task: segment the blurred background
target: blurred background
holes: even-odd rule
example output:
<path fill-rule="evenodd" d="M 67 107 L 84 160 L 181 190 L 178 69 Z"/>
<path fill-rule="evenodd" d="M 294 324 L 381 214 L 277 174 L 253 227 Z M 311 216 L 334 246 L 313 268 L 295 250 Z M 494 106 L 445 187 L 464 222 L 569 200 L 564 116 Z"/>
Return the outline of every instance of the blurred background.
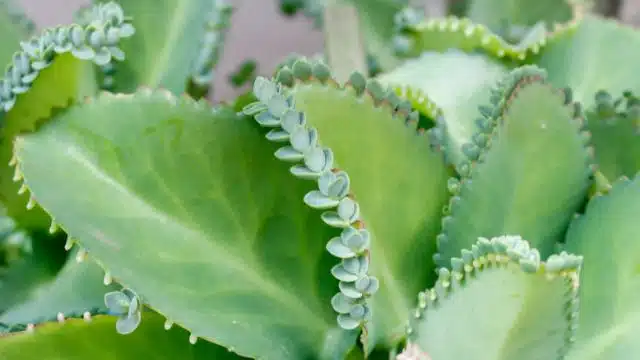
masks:
<path fill-rule="evenodd" d="M 214 101 L 232 99 L 238 92 L 228 81 L 228 75 L 237 70 L 239 63 L 246 60 L 256 60 L 259 74 L 270 75 L 274 68 L 290 53 L 311 56 L 323 50 L 322 32 L 315 27 L 312 20 L 300 14 L 290 17 L 284 16 L 280 11 L 280 0 L 227 0 L 235 9 L 214 84 Z M 17 0 L 40 29 L 71 22 L 73 11 L 89 2 L 89 0 Z M 612 15 L 618 14 L 625 23 L 640 25 L 640 0 L 597 0 L 601 13 Z M 443 7 L 443 1 L 457 1 L 455 0 L 413 0 L 414 3 L 424 3 L 427 8 L 427 14 L 437 16 Z"/>

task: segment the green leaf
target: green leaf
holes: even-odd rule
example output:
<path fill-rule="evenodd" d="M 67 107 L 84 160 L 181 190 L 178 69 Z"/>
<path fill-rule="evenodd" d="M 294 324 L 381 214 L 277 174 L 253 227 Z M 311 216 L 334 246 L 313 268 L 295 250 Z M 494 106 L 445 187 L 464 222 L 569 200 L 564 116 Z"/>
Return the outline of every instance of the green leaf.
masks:
<path fill-rule="evenodd" d="M 338 287 L 329 272 L 335 261 L 325 250 L 326 243 L 337 232 L 322 223 L 317 212 L 308 207 L 301 199 L 313 186 L 290 175 L 287 166 L 272 155 L 277 148 L 264 139 L 264 134 L 250 118 L 236 116 L 229 108 L 210 109 L 205 102 L 195 103 L 187 98 L 176 99 L 170 92 L 140 92 L 133 95 L 104 95 L 93 102 L 71 108 L 45 125 L 38 132 L 16 138 L 16 152 L 26 183 L 45 210 L 124 286 L 135 291 L 146 304 L 191 331 L 193 335 L 232 348 L 240 355 L 270 359 L 340 358 L 355 344 L 357 333 L 339 330 L 329 302 Z"/>
<path fill-rule="evenodd" d="M 182 329 L 176 328 L 166 332 L 163 328 L 163 320 L 161 316 L 151 313 L 145 313 L 144 322 L 136 332 L 127 336 L 118 335 L 113 329 L 117 318 L 113 316 L 97 316 L 88 321 L 77 319 L 68 319 L 63 323 L 47 323 L 38 325 L 31 331 L 0 336 L 0 358 L 7 360 L 76 359 L 117 360 L 162 359 L 171 360 L 175 359 L 196 360 L 214 359 L 227 360 L 238 360 L 243 359 L 224 348 L 207 342 L 199 342 L 194 345 L 189 344 L 189 334 Z"/>
<path fill-rule="evenodd" d="M 406 20 L 399 16 L 397 25 L 398 33 L 394 41 L 396 50 L 401 56 L 416 57 L 426 51 L 443 51 L 454 48 L 470 53 L 480 51 L 499 59 L 505 58 L 510 60 L 523 61 L 530 55 L 537 54 L 549 39 L 543 28 L 537 27 L 532 29 L 524 36 L 518 44 L 512 45 L 500 36 L 494 33 L 483 24 L 477 24 L 466 18 L 449 17 L 440 19 L 432 18 L 420 21 Z M 410 12 L 405 17 L 413 18 Z M 567 30 L 563 29 L 559 33 L 563 33 Z"/>
<path fill-rule="evenodd" d="M 578 346 L 570 359 L 591 360 L 618 360 L 634 358 L 640 351 L 637 335 L 640 330 L 640 305 L 637 300 L 640 295 L 640 269 L 638 259 L 640 252 L 640 225 L 637 220 L 637 215 L 640 211 L 640 175 L 633 180 L 621 180 L 615 183 L 607 195 L 594 197 L 588 205 L 584 215 L 574 220 L 567 234 L 567 250 L 578 252 L 584 256 L 585 265 L 581 280 L 581 297 L 580 326 L 578 330 Z"/>
<path fill-rule="evenodd" d="M 14 0 L 0 0 L 0 64 L 5 64 L 10 62 L 14 53 L 20 48 L 20 42 L 29 37 L 34 30 L 35 26 L 23 13 L 21 9 L 14 4 Z"/>
<path fill-rule="evenodd" d="M 442 265 L 462 250 L 470 248 L 478 236 L 488 237 L 503 234 L 521 234 L 530 240 L 531 246 L 537 248 L 543 256 L 548 256 L 557 242 L 562 240 L 567 225 L 587 194 L 592 171 L 589 165 L 592 160 L 585 144 L 589 139 L 581 133 L 582 118 L 565 94 L 554 89 L 543 81 L 544 73 L 536 68 L 523 67 L 515 70 L 501 82 L 492 95 L 492 107 L 483 108 L 483 116 L 478 119 L 473 140 L 462 147 L 467 159 L 456 166 L 462 180 L 452 178 L 449 185 L 453 196 L 442 221 L 443 233 L 438 237 L 439 261 Z"/>
<path fill-rule="evenodd" d="M 442 116 L 442 109 L 425 93 L 419 88 L 406 85 L 391 85 L 392 89 L 400 98 L 408 101 L 414 109 L 420 113 L 420 120 L 418 124 L 418 128 L 428 129 L 433 127 L 437 121 L 443 121 Z"/>
<path fill-rule="evenodd" d="M 208 0 L 118 0 L 127 15 L 132 17 L 136 28 L 136 35 L 121 45 L 126 54 L 136 54 L 127 58 L 125 62 L 114 65 L 113 73 L 109 75 L 108 89 L 115 92 L 132 92 L 142 85 L 154 88 L 165 88 L 177 95 L 182 94 L 193 79 L 198 78 L 197 83 L 207 82 L 199 77 L 209 73 L 213 66 L 212 62 L 219 43 L 217 21 L 222 14 L 227 21 L 227 6 L 221 15 L 218 1 Z"/>
<path fill-rule="evenodd" d="M 62 247 L 65 239 L 56 237 L 52 238 L 41 232 L 35 232 L 30 234 L 31 252 L 12 263 L 10 267 L 0 276 L 0 314 L 2 314 L 7 310 L 35 297 L 40 289 L 55 279 L 55 277 L 63 266 L 66 260 L 66 254 Z"/>
<path fill-rule="evenodd" d="M 616 179 L 622 176 L 633 177 L 640 169 L 640 106 L 639 99 L 631 93 L 625 93 L 622 97 L 615 99 L 606 92 L 598 92 L 595 97 L 596 105 L 587 112 L 587 128 L 592 136 L 592 142 L 595 149 L 595 156 L 598 168 L 608 179 Z"/>
<path fill-rule="evenodd" d="M 483 55 L 474 55 L 466 54 L 457 50 L 451 50 L 444 53 L 429 52 L 425 53 L 418 59 L 410 60 L 392 71 L 377 78 L 380 82 L 394 86 L 409 86 L 425 93 L 442 111 L 442 117 L 437 125 L 438 129 L 434 131 L 438 144 L 443 148 L 448 162 L 455 165 L 465 158 L 461 150 L 462 145 L 470 141 L 475 129 L 474 121 L 478 114 L 478 106 L 485 104 L 489 101 L 490 91 L 507 73 L 507 68 L 495 62 Z"/>
<path fill-rule="evenodd" d="M 458 258 L 451 262 L 451 271 L 442 269 L 435 287 L 420 293 L 411 331 L 413 335 L 409 341 L 434 359 L 445 360 L 469 359 L 480 360 L 522 360 L 561 359 L 568 348 L 577 318 L 579 271 L 582 258 L 565 253 L 551 256 L 546 262 L 541 262 L 538 251 L 530 248 L 527 242 L 516 236 L 505 236 L 491 239 L 481 239 Z"/>
<path fill-rule="evenodd" d="M 589 15 L 579 22 L 574 30 L 562 33 L 554 39 L 543 49 L 538 57 L 530 59 L 532 62 L 548 70 L 548 81 L 557 87 L 569 86 L 573 90 L 575 99 L 589 108 L 593 103 L 593 95 L 600 90 L 605 90 L 617 96 L 627 89 L 640 94 L 640 82 L 631 80 L 636 76 L 636 68 L 640 60 L 640 32 L 610 20 Z"/>
<path fill-rule="evenodd" d="M 41 285 L 28 301 L 18 304 L 0 316 L 0 323 L 11 324 L 39 323 L 38 319 L 57 314 L 77 313 L 81 314 L 87 311 L 91 311 L 97 308 L 104 308 L 104 293 L 115 289 L 114 284 L 108 287 L 103 284 L 103 272 L 98 265 L 89 260 L 79 262 L 75 259 L 79 251 L 74 251 L 65 265 L 51 282 Z"/>
<path fill-rule="evenodd" d="M 112 60 L 112 48 L 116 46 L 121 37 L 131 36 L 131 33 L 119 33 L 124 29 L 128 29 L 131 25 L 124 21 L 121 9 L 113 3 L 94 8 L 93 23 L 82 26 L 78 25 L 62 26 L 44 31 L 39 37 L 35 37 L 22 45 L 22 51 L 15 55 L 0 82 L 0 118 L 3 140 L 0 144 L 0 201 L 6 206 L 8 215 L 15 219 L 18 224 L 26 228 L 46 228 L 49 224 L 47 217 L 40 209 L 28 213 L 26 207 L 32 207 L 28 197 L 19 190 L 19 185 L 13 182 L 20 179 L 20 174 L 14 174 L 8 164 L 12 159 L 12 141 L 20 133 L 34 130 L 40 121 L 47 120 L 57 108 L 64 108 L 71 102 L 95 94 L 97 88 L 93 72 L 93 63 L 103 64 Z M 112 38 L 106 39 L 102 32 L 113 34 Z"/>
<path fill-rule="evenodd" d="M 435 245 L 433 241 L 439 229 L 438 219 L 446 199 L 446 169 L 439 153 L 431 150 L 430 140 L 420 132 L 416 133 L 417 118 L 408 114 L 409 105 L 400 103 L 391 90 L 382 88 L 376 81 L 361 82 L 364 78 L 355 73 L 347 86 L 337 85 L 334 80 L 314 81 L 303 68 L 322 68 L 321 64 L 298 60 L 291 68 L 282 68 L 277 78 L 283 81 L 291 74 L 298 78 L 291 93 L 298 109 L 305 112 L 307 122 L 320 133 L 319 141 L 334 152 L 336 167 L 347 172 L 351 181 L 351 190 L 360 207 L 360 216 L 371 236 L 370 272 L 380 280 L 380 290 L 372 299 L 373 318 L 367 329 L 366 347 L 367 353 L 376 345 L 395 345 L 402 337 L 407 313 L 413 306 L 413 295 L 433 280 L 431 256 Z M 321 71 L 316 70 L 312 75 L 316 79 L 321 79 Z"/>
<path fill-rule="evenodd" d="M 482 24 L 499 33 L 504 33 L 510 27 L 519 26 L 530 27 L 535 25 L 541 21 L 549 25 L 556 23 L 565 23 L 572 19 L 573 15 L 572 8 L 568 2 L 572 0 L 539 0 L 535 1 L 525 0 L 471 0 L 469 6 L 467 15 L 472 21 Z"/>

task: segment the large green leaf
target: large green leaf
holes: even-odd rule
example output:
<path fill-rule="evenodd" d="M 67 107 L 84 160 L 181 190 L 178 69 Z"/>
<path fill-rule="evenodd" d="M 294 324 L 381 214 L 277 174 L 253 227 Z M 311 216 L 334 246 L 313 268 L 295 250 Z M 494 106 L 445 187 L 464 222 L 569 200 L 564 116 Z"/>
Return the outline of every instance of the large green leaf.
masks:
<path fill-rule="evenodd" d="M 461 147 L 468 160 L 457 165 L 462 181 L 451 178 L 450 187 L 453 195 L 442 223 L 444 232 L 438 237 L 439 258 L 444 263 L 464 249 L 469 249 L 478 236 L 490 237 L 502 234 L 518 234 L 529 239 L 531 246 L 537 248 L 543 256 L 548 256 L 557 242 L 562 240 L 566 227 L 586 196 L 592 171 L 589 165 L 592 160 L 585 144 L 586 137 L 581 133 L 581 115 L 565 92 L 559 92 L 543 82 L 544 73 L 539 69 L 526 67 L 515 70 L 501 82 L 492 95 L 492 106 L 481 109 L 482 117 L 476 121 L 476 132 L 471 141 Z"/>
<path fill-rule="evenodd" d="M 5 64 L 10 62 L 13 55 L 20 47 L 20 41 L 26 40 L 31 34 L 35 28 L 34 24 L 30 21 L 14 3 L 14 0 L 0 0 L 0 64 Z"/>
<path fill-rule="evenodd" d="M 570 344 L 577 318 L 578 293 L 580 257 L 564 253 L 552 256 L 545 262 L 541 262 L 539 252 L 519 237 L 505 236 L 490 239 L 482 239 L 452 261 L 449 270 L 442 268 L 436 286 L 419 294 L 419 304 L 411 329 L 412 337 L 410 341 L 434 359 L 441 360 L 473 359 L 478 360 L 523 360 L 562 359 Z"/>
<path fill-rule="evenodd" d="M 572 7 L 568 4 L 570 0 L 499 0 L 470 0 L 468 7 L 467 16 L 475 22 L 483 24 L 497 32 L 502 33 L 510 27 L 517 26 L 521 26 L 530 27 L 543 20 L 548 25 L 556 23 L 564 23 L 572 19 L 573 15 Z"/>
<path fill-rule="evenodd" d="M 639 264 L 640 244 L 640 224 L 637 220 L 637 214 L 640 214 L 640 175 L 633 180 L 621 180 L 614 184 L 608 195 L 597 196 L 591 200 L 584 215 L 574 220 L 567 234 L 567 249 L 578 252 L 584 256 L 585 265 L 581 281 L 581 299 L 580 326 L 578 330 L 578 346 L 570 358 L 577 360 L 619 360 L 636 358 L 640 352 L 640 345 L 636 339 L 640 329 L 640 304 L 638 300 L 640 293 L 640 268 Z"/>
<path fill-rule="evenodd" d="M 314 63 L 313 74 L 305 70 L 313 66 L 305 60 L 299 60 L 292 67 L 282 68 L 277 77 L 291 87 L 296 106 L 305 113 L 307 123 L 318 130 L 320 142 L 332 150 L 335 155 L 336 167 L 347 172 L 351 181 L 351 190 L 360 207 L 360 217 L 371 236 L 370 272 L 380 280 L 380 290 L 372 299 L 373 318 L 367 329 L 367 352 L 377 345 L 393 345 L 402 338 L 407 315 L 412 307 L 415 293 L 433 281 L 433 264 L 430 258 L 434 251 L 434 240 L 438 230 L 442 206 L 446 203 L 446 185 L 447 173 L 440 154 L 432 150 L 429 139 L 420 131 L 416 132 L 417 119 L 407 118 L 407 112 L 398 108 L 392 99 L 394 94 L 388 90 L 383 91 L 379 84 L 369 81 L 365 88 L 364 78 L 353 75 L 350 84 L 343 87 L 325 78 L 322 64 Z M 291 76 L 297 77 L 297 82 L 291 82 Z"/>
<path fill-rule="evenodd" d="M 115 284 L 107 287 L 103 284 L 103 271 L 98 265 L 89 260 L 78 262 L 76 258 L 78 254 L 82 260 L 81 254 L 76 250 L 69 258 L 66 264 L 51 282 L 41 285 L 31 296 L 29 300 L 16 305 L 0 316 L 0 323 L 10 324 L 24 324 L 37 322 L 37 320 L 54 314 L 81 313 L 99 308 L 104 308 L 104 294 L 109 291 L 115 290 Z"/>
<path fill-rule="evenodd" d="M 490 91 L 507 73 L 507 68 L 481 54 L 470 55 L 457 50 L 451 50 L 443 53 L 429 52 L 423 54 L 420 58 L 408 61 L 401 66 L 388 73 L 379 76 L 378 80 L 385 84 L 397 86 L 409 86 L 424 92 L 441 109 L 443 117 L 435 131 L 438 142 L 444 150 L 449 163 L 457 164 L 465 158 L 461 150 L 463 144 L 471 141 L 471 137 L 476 130 L 474 122 L 478 115 L 478 107 L 489 102 Z"/>
<path fill-rule="evenodd" d="M 97 316 L 88 321 L 77 319 L 68 319 L 63 323 L 45 323 L 37 326 L 31 331 L 0 336 L 0 357 L 4 360 L 52 360 L 56 359 L 73 360 L 89 359 L 102 360 L 117 360 L 162 359 L 207 360 L 211 359 L 224 360 L 238 360 L 243 359 L 224 348 L 205 342 L 199 342 L 194 345 L 189 344 L 189 334 L 182 329 L 176 328 L 169 331 L 163 330 L 163 318 L 157 314 L 149 313 L 144 315 L 144 322 L 136 332 L 126 337 L 113 332 L 117 318 L 112 316 Z"/>
<path fill-rule="evenodd" d="M 37 123 L 48 118 L 55 109 L 65 107 L 71 102 L 93 94 L 98 90 L 93 73 L 93 63 L 102 64 L 109 63 L 113 57 L 122 58 L 122 51 L 116 47 L 120 38 L 131 36 L 133 29 L 129 23 L 125 21 L 121 10 L 114 2 L 95 8 L 90 22 L 85 25 L 62 26 L 44 31 L 39 37 L 35 37 L 22 45 L 22 50 L 13 59 L 0 82 L 0 120 L 2 124 L 0 148 L 0 201 L 7 207 L 7 214 L 13 218 L 22 226 L 28 228 L 48 228 L 48 217 L 39 209 L 27 213 L 25 206 L 31 207 L 28 196 L 19 191 L 19 184 L 13 183 L 21 177 L 17 173 L 15 179 L 12 169 L 7 165 L 12 158 L 12 141 L 21 132 L 33 130 Z"/>
<path fill-rule="evenodd" d="M 631 90 L 636 93 L 640 93 L 640 80 L 636 75 L 637 64 L 640 63 L 640 32 L 609 19 L 604 19 L 589 15 L 579 22 L 576 28 L 560 35 L 543 48 L 539 56 L 530 60 L 548 71 L 548 78 L 551 83 L 558 87 L 570 86 L 573 90 L 575 99 L 587 106 L 593 105 L 593 95 L 600 90 L 605 90 L 618 97 L 624 90 Z"/>
<path fill-rule="evenodd" d="M 131 17 L 136 28 L 136 35 L 121 45 L 126 54 L 135 54 L 135 56 L 129 56 L 125 62 L 114 65 L 113 73 L 109 75 L 109 90 L 119 92 L 131 92 L 140 86 L 159 87 L 165 88 L 177 95 L 184 92 L 192 79 L 197 78 L 199 84 L 208 82 L 206 78 L 211 70 L 213 58 L 219 42 L 216 25 L 217 18 L 222 14 L 218 1 L 208 0 L 117 0 L 127 15 Z M 223 15 L 227 16 L 226 6 Z"/>
<path fill-rule="evenodd" d="M 199 337 L 234 349 L 238 354 L 267 359 L 336 358 L 343 356 L 355 343 L 356 332 L 338 330 L 330 301 L 338 284 L 329 274 L 334 261 L 325 250 L 325 244 L 337 232 L 322 223 L 317 212 L 306 206 L 302 199 L 313 185 L 290 176 L 286 165 L 273 156 L 274 149 L 251 119 L 237 116 L 228 107 L 212 110 L 203 102 L 197 104 L 186 98 L 177 99 L 169 92 L 149 93 L 142 91 L 132 96 L 106 94 L 93 102 L 71 108 L 42 127 L 38 132 L 18 137 L 14 143 L 19 165 L 29 189 L 60 226 L 105 267 L 118 282 L 133 290 L 150 306 Z"/>

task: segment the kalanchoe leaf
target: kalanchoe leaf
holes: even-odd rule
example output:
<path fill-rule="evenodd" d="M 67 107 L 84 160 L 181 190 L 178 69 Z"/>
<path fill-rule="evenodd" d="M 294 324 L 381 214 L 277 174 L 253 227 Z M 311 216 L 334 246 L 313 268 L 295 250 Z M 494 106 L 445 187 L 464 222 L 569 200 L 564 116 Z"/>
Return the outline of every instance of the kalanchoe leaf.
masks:
<path fill-rule="evenodd" d="M 351 298 L 346 296 L 342 293 L 338 293 L 331 298 L 331 304 L 333 308 L 336 312 L 340 314 L 344 314 L 349 313 L 351 309 L 356 303 L 356 299 Z"/>
<path fill-rule="evenodd" d="M 465 248 L 470 249 L 474 238 L 479 234 L 483 235 L 508 232 L 525 234 L 543 257 L 548 256 L 556 243 L 562 240 L 566 224 L 580 206 L 589 188 L 592 159 L 580 127 L 582 118 L 574 118 L 573 104 L 565 104 L 563 95 L 545 83 L 545 72 L 535 67 L 521 67 L 502 80 L 496 91 L 502 93 L 502 100 L 491 111 L 485 110 L 486 129 L 481 128 L 484 124 L 478 124 L 477 133 L 489 133 L 486 147 L 480 149 L 470 145 L 462 147 L 466 160 L 461 160 L 456 169 L 462 179 L 459 186 L 450 186 L 455 192 L 449 205 L 449 215 L 442 218 L 442 232 L 446 237 L 447 242 L 439 241 L 440 266 L 444 266 L 446 259 L 459 253 Z M 511 248 L 509 256 L 520 256 L 530 249 Z M 543 193 L 527 190 L 528 184 L 536 189 L 542 186 L 547 190 Z M 463 260 L 471 260 L 472 254 L 463 255 Z M 506 246 L 499 242 L 493 246 L 502 247 Z M 499 211 L 488 211 L 484 209 L 503 209 Z M 535 255 L 530 259 L 535 267 Z M 510 145 L 518 143 L 517 149 Z M 505 217 L 503 211 L 507 211 L 509 215 Z M 450 184 L 457 184 L 457 179 Z M 496 251 L 505 250 L 497 247 Z"/>
<path fill-rule="evenodd" d="M 438 225 L 432 221 L 439 217 L 445 189 L 445 169 L 440 155 L 434 152 L 427 136 L 420 136 L 409 104 L 400 100 L 392 90 L 369 81 L 361 74 L 354 73 L 348 83 L 342 86 L 334 80 L 323 82 L 316 79 L 300 80 L 291 85 L 283 84 L 284 90 L 296 99 L 296 108 L 305 112 L 307 124 L 318 129 L 320 136 L 319 143 L 330 148 L 335 155 L 335 168 L 331 172 L 345 171 L 350 175 L 349 195 L 359 206 L 360 217 L 367 223 L 357 220 L 351 225 L 356 229 L 365 228 L 370 235 L 368 248 L 371 258 L 368 276 L 384 277 L 386 286 L 381 286 L 377 293 L 364 301 L 372 307 L 368 313 L 371 320 L 362 324 L 366 332 L 363 341 L 367 354 L 375 346 L 393 346 L 402 336 L 398 331 L 402 328 L 411 305 L 413 292 L 418 290 L 431 274 L 429 260 L 431 245 Z M 359 279 L 339 265 L 333 268 L 333 275 L 340 281 L 353 282 Z M 347 224 L 337 219 L 335 213 L 328 212 L 322 217 L 326 224 L 344 229 Z M 411 155 L 396 156 L 397 152 L 378 151 L 380 144 L 386 144 L 383 148 L 404 149 Z M 419 195 L 409 198 L 403 195 L 410 187 Z M 391 307 L 397 310 L 392 312 L 384 310 Z M 318 187 L 326 191 L 325 184 Z M 376 255 L 378 250 L 384 255 Z"/>
<path fill-rule="evenodd" d="M 461 254 L 477 253 L 477 260 L 468 265 L 461 259 L 452 263 L 451 271 L 444 268 L 440 270 L 438 280 L 433 288 L 418 295 L 418 306 L 408 331 L 409 341 L 418 345 L 437 358 L 510 359 L 514 358 L 527 359 L 556 358 L 558 354 L 566 354 L 572 342 L 571 336 L 577 324 L 575 313 L 577 305 L 579 271 L 582 261 L 581 257 L 563 253 L 550 257 L 548 261 L 537 268 L 530 262 L 537 252 L 518 236 L 501 236 L 490 239 L 479 239 L 475 250 Z M 452 321 L 457 323 L 456 332 L 447 334 L 447 339 L 463 346 L 447 346 L 451 342 L 442 341 L 441 326 L 451 326 Z M 469 307 L 482 311 L 469 311 Z M 466 339 L 462 343 L 456 339 Z M 462 311 L 466 316 L 459 316 Z"/>
<path fill-rule="evenodd" d="M 395 87 L 408 87 L 419 94 L 425 94 L 437 110 L 433 110 L 432 114 L 438 120 L 432 130 L 434 144 L 444 153 L 448 164 L 457 164 L 466 157 L 461 148 L 463 144 L 470 142 L 475 130 L 474 120 L 479 116 L 478 106 L 486 104 L 490 91 L 507 73 L 507 67 L 495 62 L 483 54 L 467 54 L 459 50 L 453 49 L 443 52 L 428 52 L 421 54 L 418 58 L 409 60 L 392 71 L 378 77 L 379 82 Z M 492 124 L 489 119 L 481 118 L 488 125 Z"/>
<path fill-rule="evenodd" d="M 119 316 L 118 321 L 116 323 L 116 330 L 121 334 L 129 334 L 137 328 L 141 321 L 142 305 L 137 295 L 130 289 L 124 289 L 120 291 L 106 293 L 104 299 L 105 303 L 111 314 Z"/>
<path fill-rule="evenodd" d="M 352 330 L 357 328 L 361 323 L 362 318 L 355 318 L 349 314 L 341 314 L 337 316 L 338 324 L 343 328 L 348 330 Z"/>
<path fill-rule="evenodd" d="M 570 360 L 590 359 L 597 360 L 621 360 L 639 353 L 640 345 L 637 341 L 637 334 L 640 329 L 639 315 L 640 304 L 637 300 L 640 293 L 637 256 L 640 251 L 640 224 L 637 220 L 637 215 L 640 211 L 640 172 L 632 180 L 623 178 L 613 182 L 608 194 L 593 197 L 589 202 L 583 215 L 574 219 L 567 232 L 566 250 L 580 254 L 584 257 L 585 266 L 581 277 L 580 324 L 575 335 L 577 339 L 575 349 L 568 355 Z M 567 262 L 575 262 L 576 259 L 569 258 Z"/>
<path fill-rule="evenodd" d="M 573 19 L 573 13 L 571 4 L 571 0 L 567 1 L 545 0 L 532 1 L 522 0 L 510 0 L 507 2 L 500 0 L 469 0 L 467 15 L 472 21 L 485 25 L 508 40 L 510 39 L 510 28 L 518 27 L 529 28 L 541 22 L 548 25 L 549 29 L 553 24 L 565 23 Z"/>
<path fill-rule="evenodd" d="M 359 219 L 360 209 L 359 204 L 354 200 L 345 196 L 340 202 L 338 206 L 337 213 L 339 217 L 348 223 L 352 223 Z"/>
<path fill-rule="evenodd" d="M 630 91 L 626 91 L 619 97 L 615 99 L 607 92 L 602 90 L 595 93 L 595 105 L 586 111 L 586 128 L 590 133 L 595 152 L 595 160 L 602 175 L 609 179 L 614 180 L 622 176 L 633 177 L 640 169 L 640 115 L 637 104 L 638 98 Z"/>
<path fill-rule="evenodd" d="M 532 59 L 532 62 L 547 70 L 550 83 L 557 87 L 563 87 L 567 86 L 573 89 L 574 101 L 584 104 L 588 108 L 592 107 L 594 94 L 600 90 L 604 90 L 616 97 L 626 90 L 632 90 L 635 94 L 640 93 L 640 83 L 628 80 L 635 76 L 635 66 L 640 60 L 640 52 L 629 50 L 640 48 L 640 32 L 626 26 L 591 14 L 586 14 L 573 25 L 571 31 L 559 33 L 539 55 Z"/>
<path fill-rule="evenodd" d="M 127 314 L 129 310 L 130 306 L 131 299 L 124 293 L 120 291 L 108 292 L 110 293 L 105 294 L 104 299 L 105 304 L 110 311 L 115 315 L 120 315 Z"/>
<path fill-rule="evenodd" d="M 66 107 L 71 102 L 93 94 L 98 90 L 93 82 L 93 63 L 102 64 L 113 60 L 111 55 L 105 51 L 106 44 L 96 44 L 95 49 L 89 46 L 87 32 L 91 29 L 120 26 L 125 23 L 113 23 L 108 19 L 93 15 L 90 22 L 68 26 L 61 26 L 43 31 L 40 35 L 20 43 L 21 51 L 15 53 L 0 82 L 0 117 L 3 123 L 2 136 L 5 150 L 1 151 L 3 156 L 0 160 L 3 164 L 9 163 L 11 154 L 9 148 L 16 135 L 25 132 L 33 131 L 43 120 L 51 117 L 52 109 Z M 0 169 L 0 194 L 9 215 L 13 217 L 22 225 L 36 229 L 48 227 L 50 219 L 38 208 L 33 209 L 29 201 L 29 194 L 23 193 L 17 195 L 19 186 L 10 180 L 14 169 L 4 164 Z M 116 10 L 120 6 L 110 2 L 106 4 L 95 5 L 95 10 L 106 6 Z M 48 87 L 56 87 L 54 92 L 42 91 Z M 100 55 L 96 56 L 96 48 Z"/>
<path fill-rule="evenodd" d="M 478 24 L 467 18 L 446 17 L 442 19 L 432 18 L 423 20 L 418 23 L 397 23 L 397 31 L 395 43 L 402 47 L 396 49 L 399 55 L 406 56 L 416 56 L 427 51 L 440 51 L 455 48 L 470 52 L 481 50 L 497 58 L 507 58 L 518 61 L 523 61 L 528 57 L 539 53 L 542 47 L 552 40 L 546 32 L 543 24 L 531 28 L 527 33 L 520 37 L 520 42 L 514 45 L 510 44 L 501 36 L 493 32 L 483 24 Z M 576 23 L 570 23 L 552 33 L 552 37 L 560 36 L 571 31 Z"/>
<path fill-rule="evenodd" d="M 133 313 L 126 317 L 121 317 L 117 320 L 116 325 L 116 329 L 118 333 L 125 335 L 132 333 L 139 325 L 141 321 L 141 312 L 138 311 Z M 136 302 L 136 299 L 132 300 Z"/>
<path fill-rule="evenodd" d="M 196 0 L 183 3 L 177 0 L 166 0 L 160 5 L 154 0 L 118 0 L 121 10 L 117 13 L 111 9 L 102 9 L 99 15 L 115 25 L 131 17 L 136 25 L 136 35 L 122 44 L 121 49 L 126 53 L 138 53 L 138 56 L 128 58 L 125 66 L 116 66 L 112 74 L 103 74 L 101 81 L 112 91 L 130 93 L 136 90 L 139 86 L 160 87 L 167 89 L 175 94 L 180 94 L 186 91 L 197 100 L 208 93 L 210 83 L 214 75 L 213 70 L 219 59 L 222 49 L 231 14 L 231 7 L 223 0 Z M 122 36 L 131 36 L 133 28 L 125 25 L 119 27 L 118 35 Z M 115 32 L 105 31 L 105 43 L 110 45 Z M 93 13 L 88 11 L 86 17 Z"/>

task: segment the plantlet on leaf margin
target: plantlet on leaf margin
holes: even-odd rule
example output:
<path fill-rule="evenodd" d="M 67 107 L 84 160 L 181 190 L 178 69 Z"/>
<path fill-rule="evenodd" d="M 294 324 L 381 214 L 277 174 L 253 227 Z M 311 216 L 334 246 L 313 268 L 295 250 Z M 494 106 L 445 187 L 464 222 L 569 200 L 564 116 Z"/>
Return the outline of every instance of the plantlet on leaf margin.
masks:
<path fill-rule="evenodd" d="M 332 238 L 327 244 L 327 251 L 341 259 L 341 263 L 333 267 L 331 273 L 339 282 L 340 291 L 332 298 L 331 305 L 338 314 L 337 320 L 339 325 L 346 330 L 351 330 L 360 326 L 370 318 L 371 314 L 366 300 L 377 291 L 379 286 L 378 279 L 368 275 L 369 261 L 369 234 L 359 219 L 359 205 L 349 193 L 349 178 L 346 172 L 334 168 L 333 151 L 320 145 L 317 130 L 307 126 L 304 113 L 296 111 L 293 96 L 287 96 L 281 85 L 263 77 L 255 79 L 253 91 L 259 101 L 248 105 L 243 110 L 243 114 L 252 115 L 261 126 L 272 128 L 266 135 L 267 139 L 274 142 L 284 142 L 289 144 L 278 149 L 274 155 L 283 161 L 304 163 L 289 168 L 294 176 L 304 179 L 312 179 L 317 181 L 318 190 L 313 190 L 305 195 L 304 202 L 312 208 L 326 210 L 321 217 L 327 225 L 344 229 L 339 237 Z"/>

